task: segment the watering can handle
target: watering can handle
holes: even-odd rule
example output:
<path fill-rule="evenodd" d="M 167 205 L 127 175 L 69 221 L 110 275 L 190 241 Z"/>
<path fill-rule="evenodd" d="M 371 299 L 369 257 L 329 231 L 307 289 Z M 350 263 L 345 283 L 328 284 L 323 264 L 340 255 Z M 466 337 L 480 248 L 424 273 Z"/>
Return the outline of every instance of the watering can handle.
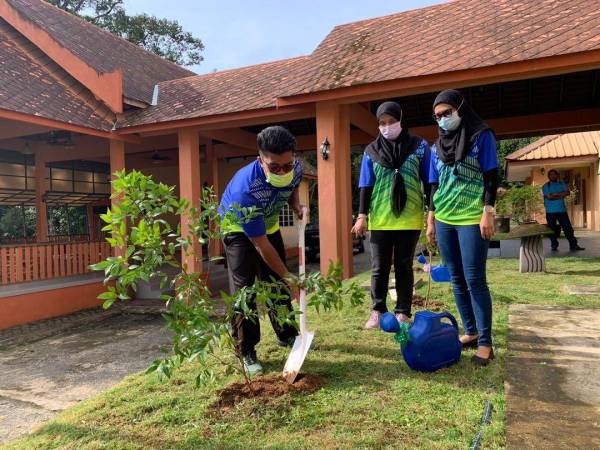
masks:
<path fill-rule="evenodd" d="M 299 268 L 299 273 L 300 281 L 304 279 L 306 267 L 305 260 L 305 230 L 308 218 L 308 209 L 305 205 L 302 209 L 302 216 L 298 222 L 299 248 L 298 256 Z M 301 313 L 300 318 L 300 333 L 303 334 L 306 332 L 306 293 L 304 289 L 301 288 L 299 302 L 299 309 Z"/>
<path fill-rule="evenodd" d="M 444 318 L 448 318 L 452 323 L 452 324 L 458 331 L 458 325 L 456 320 L 453 315 L 446 311 L 446 312 L 439 313 L 438 316 L 440 319 Z"/>

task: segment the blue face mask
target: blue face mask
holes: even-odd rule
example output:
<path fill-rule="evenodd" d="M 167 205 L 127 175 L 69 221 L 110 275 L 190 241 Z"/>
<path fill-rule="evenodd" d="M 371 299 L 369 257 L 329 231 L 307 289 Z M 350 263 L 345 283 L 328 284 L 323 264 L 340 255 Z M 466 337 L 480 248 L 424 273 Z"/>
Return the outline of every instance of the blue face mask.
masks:
<path fill-rule="evenodd" d="M 461 118 L 458 114 L 458 111 L 454 111 L 449 117 L 443 117 L 437 121 L 439 127 L 446 131 L 451 131 L 455 130 L 459 127 L 461 122 Z"/>

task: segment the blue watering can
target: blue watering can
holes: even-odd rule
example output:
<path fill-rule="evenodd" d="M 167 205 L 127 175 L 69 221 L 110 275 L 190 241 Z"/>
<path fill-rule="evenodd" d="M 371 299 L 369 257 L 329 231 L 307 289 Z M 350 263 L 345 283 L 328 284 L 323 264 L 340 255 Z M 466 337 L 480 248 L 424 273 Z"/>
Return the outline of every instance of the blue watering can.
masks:
<path fill-rule="evenodd" d="M 424 270 L 431 273 L 431 277 L 434 282 L 450 282 L 451 280 L 449 272 L 447 266 L 443 265 L 429 266 L 427 259 L 422 255 L 418 255 L 417 261 L 425 266 Z"/>
<path fill-rule="evenodd" d="M 380 322 L 380 327 L 384 331 L 396 334 L 396 340 L 401 344 L 402 354 L 408 366 L 413 370 L 431 372 L 456 364 L 460 359 L 462 347 L 459 338 L 457 320 L 448 312 L 437 313 L 429 311 L 419 311 L 415 314 L 413 324 L 409 327 L 406 323 L 399 324 L 394 315 L 390 313 L 383 313 Z M 451 325 L 441 321 L 445 318 L 450 319 Z"/>

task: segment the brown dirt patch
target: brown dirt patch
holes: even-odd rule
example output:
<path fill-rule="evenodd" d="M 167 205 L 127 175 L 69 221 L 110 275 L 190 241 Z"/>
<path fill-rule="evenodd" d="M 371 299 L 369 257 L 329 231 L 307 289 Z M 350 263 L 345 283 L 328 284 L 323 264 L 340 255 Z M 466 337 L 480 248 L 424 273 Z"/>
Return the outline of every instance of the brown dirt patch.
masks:
<path fill-rule="evenodd" d="M 244 382 L 235 382 L 226 387 L 218 392 L 218 399 L 211 405 L 210 409 L 214 412 L 220 412 L 227 411 L 240 402 L 246 399 L 253 398 L 259 398 L 267 400 L 283 396 L 290 393 L 311 393 L 322 387 L 325 383 L 325 379 L 321 376 L 310 374 L 300 374 L 297 378 L 294 384 L 290 385 L 284 380 L 282 376 L 273 374 L 274 375 L 258 376 L 252 380 L 252 390 Z"/>
<path fill-rule="evenodd" d="M 431 299 L 426 303 L 425 298 L 418 295 L 413 296 L 412 306 L 417 309 L 426 309 L 434 311 L 439 311 L 447 309 L 444 303 Z"/>

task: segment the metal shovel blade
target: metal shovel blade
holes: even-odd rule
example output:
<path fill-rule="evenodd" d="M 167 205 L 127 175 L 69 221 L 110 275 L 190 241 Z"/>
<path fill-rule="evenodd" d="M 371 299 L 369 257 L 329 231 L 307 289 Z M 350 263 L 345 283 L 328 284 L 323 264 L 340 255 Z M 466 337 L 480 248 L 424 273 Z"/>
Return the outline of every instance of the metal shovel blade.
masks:
<path fill-rule="evenodd" d="M 290 354 L 284 367 L 283 376 L 289 384 L 293 383 L 298 375 L 311 345 L 314 336 L 314 332 L 308 332 L 306 324 L 306 291 L 301 289 L 299 298 L 300 322 L 300 333 L 296 338 Z M 302 217 L 298 224 L 299 240 L 299 273 L 301 280 L 305 275 L 305 242 L 304 235 L 307 219 L 307 209 L 304 207 Z"/>
<path fill-rule="evenodd" d="M 299 373 L 312 342 L 314 336 L 314 332 L 304 332 L 297 336 L 296 338 L 290 354 L 286 362 L 283 373 L 284 377 L 289 384 L 293 384 Z"/>

